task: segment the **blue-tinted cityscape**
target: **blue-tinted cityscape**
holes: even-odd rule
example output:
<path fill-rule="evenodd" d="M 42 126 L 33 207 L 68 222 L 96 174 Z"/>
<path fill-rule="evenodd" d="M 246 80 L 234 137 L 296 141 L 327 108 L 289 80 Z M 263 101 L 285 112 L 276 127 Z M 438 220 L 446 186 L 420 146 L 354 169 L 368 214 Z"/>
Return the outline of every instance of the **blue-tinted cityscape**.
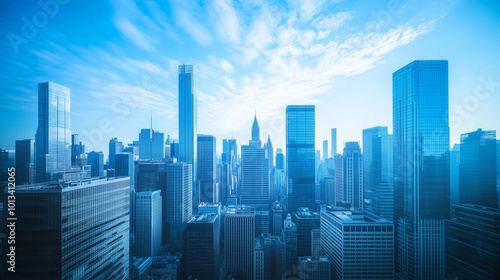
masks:
<path fill-rule="evenodd" d="M 455 1 L 437 2 L 402 0 L 376 4 L 371 1 L 151 1 L 114 1 L 95 3 L 55 0 L 43 0 L 36 3 L 2 3 L 2 51 L 0 127 L 0 279 L 46 280 L 59 279 L 184 280 L 355 280 L 439 280 L 500 279 L 500 142 L 495 131 L 500 130 L 500 35 L 500 3 L 493 1 Z"/>

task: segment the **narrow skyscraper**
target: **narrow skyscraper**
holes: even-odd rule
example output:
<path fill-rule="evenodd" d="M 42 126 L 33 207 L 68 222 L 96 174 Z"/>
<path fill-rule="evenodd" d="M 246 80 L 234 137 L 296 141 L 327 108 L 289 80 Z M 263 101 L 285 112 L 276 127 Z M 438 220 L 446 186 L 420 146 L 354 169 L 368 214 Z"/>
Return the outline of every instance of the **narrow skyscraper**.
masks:
<path fill-rule="evenodd" d="M 324 140 L 323 143 L 323 161 L 327 159 L 328 159 L 329 156 L 328 151 L 328 140 Z"/>
<path fill-rule="evenodd" d="M 139 192 L 136 195 L 136 225 L 135 233 L 136 255 L 138 257 L 153 257 L 160 253 L 162 245 L 162 198 L 160 190 L 151 190 L 153 191 Z"/>
<path fill-rule="evenodd" d="M 35 163 L 36 182 L 46 182 L 55 180 L 59 178 L 56 174 L 70 170 L 71 166 L 71 133 L 70 110 L 70 89 L 58 84 L 50 82 L 38 83 L 38 126 L 35 139 L 36 153 Z"/>
<path fill-rule="evenodd" d="M 331 157 L 334 158 L 337 153 L 337 130 L 336 128 L 332 128 L 331 131 Z"/>
<path fill-rule="evenodd" d="M 286 111 L 286 164 L 288 179 L 288 213 L 294 213 L 300 207 L 306 207 L 310 209 L 315 209 L 315 115 L 315 105 L 288 105 Z"/>
<path fill-rule="evenodd" d="M 218 202 L 218 191 L 216 187 L 216 138 L 211 135 L 197 135 L 197 165 L 198 163 L 197 172 L 198 172 L 197 177 L 199 182 L 200 188 L 200 202 L 204 202 L 209 203 Z"/>
<path fill-rule="evenodd" d="M 448 152 L 450 143 L 449 135 L 448 61 L 414 61 L 393 73 L 393 119 L 394 141 L 394 222 L 396 226 L 396 279 L 445 279 L 444 244 L 444 221 L 449 218 L 450 210 L 449 203 L 450 199 L 449 164 Z"/>
<path fill-rule="evenodd" d="M 34 168 L 35 150 L 34 152 L 35 143 L 33 139 L 26 139 L 24 140 L 17 140 L 16 143 L 15 164 L 16 182 L 17 185 L 21 185 L 26 183 L 30 184 L 34 183 Z"/>

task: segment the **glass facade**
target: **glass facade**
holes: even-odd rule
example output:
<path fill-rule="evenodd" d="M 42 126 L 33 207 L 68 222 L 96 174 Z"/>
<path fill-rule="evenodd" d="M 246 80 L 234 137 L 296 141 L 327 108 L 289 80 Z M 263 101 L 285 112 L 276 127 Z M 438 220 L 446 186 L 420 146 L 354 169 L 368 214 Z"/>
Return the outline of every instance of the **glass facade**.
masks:
<path fill-rule="evenodd" d="M 164 141 L 164 134 L 160 132 L 154 130 L 148 129 L 141 129 L 139 136 L 139 159 L 150 160 L 162 160 L 164 156 L 164 148 L 165 150 Z"/>
<path fill-rule="evenodd" d="M 394 214 L 397 227 L 396 276 L 402 279 L 444 279 L 444 219 L 449 218 L 450 185 L 449 164 L 449 140 L 448 61 L 414 61 L 393 73 L 393 120 L 394 142 Z"/>
<path fill-rule="evenodd" d="M 71 133 L 70 110 L 70 89 L 49 81 L 50 82 L 38 83 L 38 126 L 35 138 L 36 152 L 36 172 L 36 182 L 46 182 L 55 179 L 54 174 L 60 171 L 70 170 L 71 166 Z"/>
<path fill-rule="evenodd" d="M 135 211 L 136 209 L 135 237 L 136 257 L 154 257 L 160 253 L 162 246 L 162 198 L 160 190 L 153 190 L 155 191 L 139 192 L 136 195 L 136 204 Z"/>
<path fill-rule="evenodd" d="M 301 207 L 306 207 L 310 209 L 315 209 L 315 115 L 315 107 L 312 105 L 289 105 L 286 110 L 286 164 L 288 179 L 288 213 L 292 213 L 296 211 Z"/>
<path fill-rule="evenodd" d="M 218 202 L 218 191 L 216 187 L 216 138 L 211 135 L 197 135 L 197 162 L 198 166 L 197 171 L 197 178 L 200 183 L 200 202 L 205 202 L 209 203 Z"/>
<path fill-rule="evenodd" d="M 192 165 L 193 195 L 193 209 L 199 204 L 199 191 L 196 186 L 197 176 L 197 100 L 195 88 L 195 70 L 193 65 L 179 65 L 179 72 L 178 91 L 179 95 L 179 112 L 178 116 L 179 120 L 179 161 Z"/>
<path fill-rule="evenodd" d="M 29 184 L 34 183 L 34 167 L 35 153 L 34 149 L 35 147 L 35 143 L 33 139 L 17 140 L 16 143 L 15 163 L 16 175 L 16 184 L 21 185 L 27 183 Z"/>
<path fill-rule="evenodd" d="M 498 204 L 497 197 L 497 181 L 496 136 L 496 131 L 485 131 L 478 129 L 477 131 L 466 133 L 461 135 L 460 153 L 459 182 L 459 203 L 480 205 L 489 207 L 496 208 Z"/>

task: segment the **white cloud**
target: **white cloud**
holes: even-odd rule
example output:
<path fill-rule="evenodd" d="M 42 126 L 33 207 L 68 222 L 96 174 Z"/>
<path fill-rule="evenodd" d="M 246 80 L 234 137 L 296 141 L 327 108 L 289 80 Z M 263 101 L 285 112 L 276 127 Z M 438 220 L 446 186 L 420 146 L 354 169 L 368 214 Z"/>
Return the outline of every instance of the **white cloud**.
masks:
<path fill-rule="evenodd" d="M 130 40 L 137 46 L 145 50 L 150 51 L 155 49 L 151 43 L 151 38 L 140 30 L 135 26 L 128 20 L 123 18 L 113 20 L 118 29 Z"/>
<path fill-rule="evenodd" d="M 352 18 L 352 13 L 348 12 L 339 12 L 334 14 L 332 13 L 324 17 L 319 17 L 314 20 L 313 19 L 312 25 L 317 28 L 330 30 L 331 29 L 337 29 L 342 26 L 345 22 Z"/>

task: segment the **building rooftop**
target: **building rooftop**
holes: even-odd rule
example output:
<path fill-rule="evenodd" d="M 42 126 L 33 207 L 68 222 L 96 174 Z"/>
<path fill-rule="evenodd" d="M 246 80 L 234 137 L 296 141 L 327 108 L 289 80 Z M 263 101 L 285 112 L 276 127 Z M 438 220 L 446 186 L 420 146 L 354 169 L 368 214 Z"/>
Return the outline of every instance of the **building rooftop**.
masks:
<path fill-rule="evenodd" d="M 205 213 L 201 214 L 193 216 L 189 222 L 190 223 L 211 223 L 215 222 L 216 219 L 218 214 L 216 213 Z"/>
<path fill-rule="evenodd" d="M 362 210 L 356 209 L 345 209 L 330 207 L 328 207 L 323 211 L 331 215 L 332 215 L 338 219 L 343 223 L 393 223 L 386 219 L 377 216 L 368 212 Z"/>
<path fill-rule="evenodd" d="M 151 257 L 143 258 L 137 258 L 135 257 L 131 260 L 130 265 L 132 267 L 134 267 L 139 268 L 143 266 L 151 265 L 152 261 L 152 259 Z"/>
<path fill-rule="evenodd" d="M 240 205 L 236 206 L 231 206 L 227 207 L 226 214 L 226 215 L 237 214 L 251 214 L 255 215 L 256 212 L 254 207 L 252 207 L 244 205 Z"/>
<path fill-rule="evenodd" d="M 302 256 L 300 257 L 299 258 L 299 262 L 328 262 L 330 261 L 326 258 L 322 257 Z"/>
<path fill-rule="evenodd" d="M 201 202 L 198 207 L 220 207 L 221 204 L 219 203 L 213 203 Z"/>
<path fill-rule="evenodd" d="M 311 211 L 307 208 L 300 208 L 294 213 L 297 217 L 302 218 L 319 218 L 319 216 L 318 212 Z"/>
<path fill-rule="evenodd" d="M 122 176 L 123 177 L 103 177 L 71 181 L 55 183 L 56 182 L 46 183 L 40 183 L 32 184 L 20 185 L 16 187 L 16 192 L 26 193 L 35 192 L 62 192 L 82 188 L 114 181 L 125 181 L 130 182 L 130 178 Z"/>

